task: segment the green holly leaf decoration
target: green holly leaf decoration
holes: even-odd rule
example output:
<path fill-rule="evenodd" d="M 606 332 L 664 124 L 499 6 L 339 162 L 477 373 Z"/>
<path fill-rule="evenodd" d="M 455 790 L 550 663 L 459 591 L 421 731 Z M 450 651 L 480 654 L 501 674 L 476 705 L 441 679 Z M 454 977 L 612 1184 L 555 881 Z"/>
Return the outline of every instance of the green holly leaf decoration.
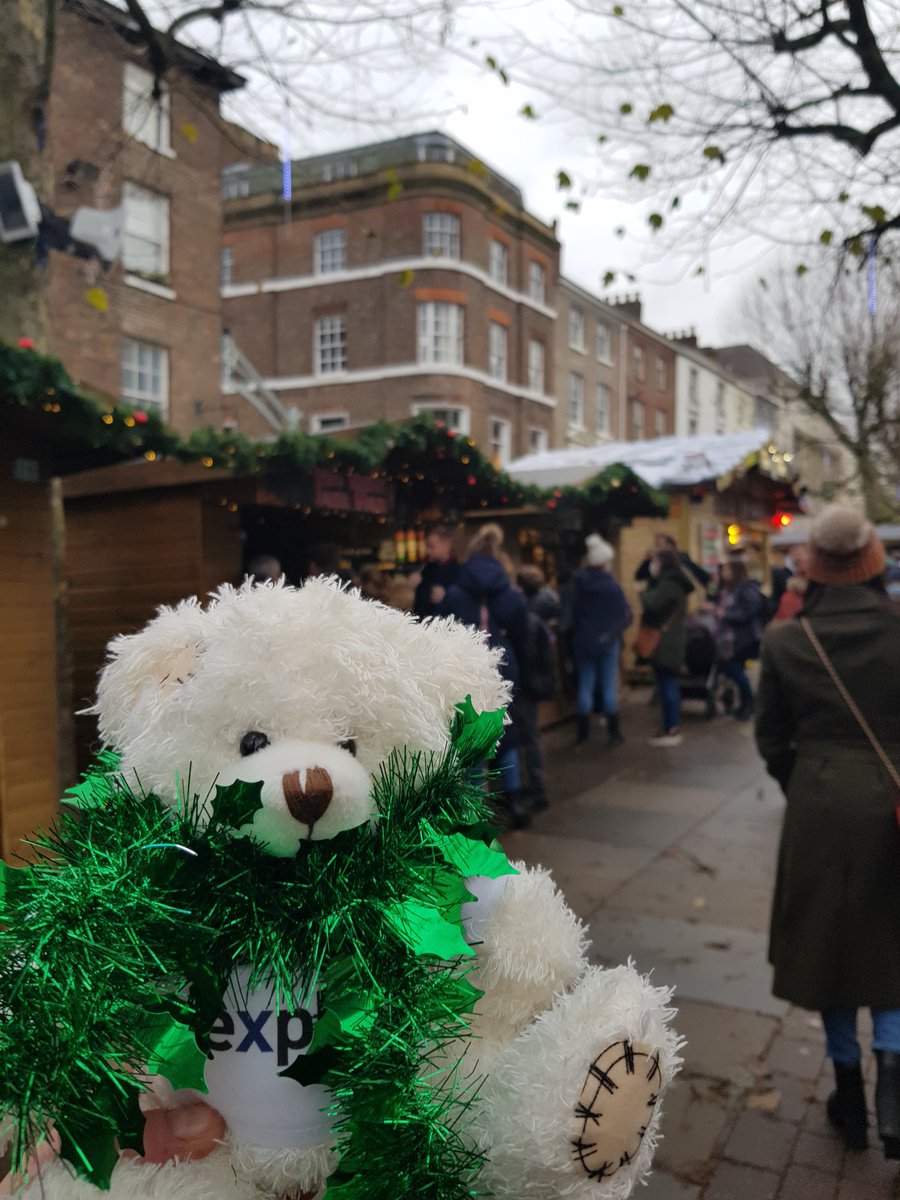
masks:
<path fill-rule="evenodd" d="M 86 772 L 82 775 L 81 782 L 66 790 L 63 795 L 63 802 L 73 807 L 86 811 L 107 807 L 109 800 L 116 794 L 116 782 L 121 759 L 118 754 L 110 750 L 102 750 Z"/>
<path fill-rule="evenodd" d="M 162 1074 L 176 1090 L 188 1088 L 204 1093 L 208 1091 L 204 1075 L 207 1057 L 200 1049 L 193 1031 L 184 1025 L 170 1019 L 156 1040 L 153 1050 L 148 1057 L 146 1069 L 149 1074 Z"/>
<path fill-rule="evenodd" d="M 109 1128 L 98 1131 L 72 1133 L 69 1129 L 59 1128 L 60 1144 L 60 1159 L 70 1163 L 96 1187 L 104 1191 L 109 1190 L 112 1172 L 119 1158 L 115 1134 Z"/>
<path fill-rule="evenodd" d="M 463 766 L 473 766 L 492 756 L 503 731 L 505 709 L 479 713 L 475 710 L 471 700 L 471 696 L 467 696 L 465 701 L 458 704 L 451 732 L 451 744 Z"/>
<path fill-rule="evenodd" d="M 483 876 L 495 879 L 505 875 L 518 873 L 509 861 L 501 845 L 495 839 L 488 845 L 483 841 L 475 839 L 463 833 L 458 833 L 443 835 L 433 832 L 428 838 L 449 864 L 455 867 L 462 877 Z"/>
<path fill-rule="evenodd" d="M 291 1065 L 278 1073 L 279 1077 L 291 1079 L 303 1086 L 310 1086 L 321 1083 L 327 1075 L 339 1062 L 340 1054 L 335 1046 L 327 1045 L 318 1050 L 299 1055 Z"/>
<path fill-rule="evenodd" d="M 239 829 L 252 823 L 255 814 L 263 808 L 261 797 L 262 782 L 249 783 L 242 781 L 237 781 L 225 786 L 217 785 L 215 798 L 211 806 L 211 822 L 227 828 Z"/>
<path fill-rule="evenodd" d="M 421 956 L 432 956 L 442 961 L 462 956 L 472 956 L 474 952 L 465 940 L 459 924 L 447 922 L 439 911 L 427 904 L 414 900 L 408 900 L 386 908 L 386 917 L 396 932 L 415 954 Z"/>

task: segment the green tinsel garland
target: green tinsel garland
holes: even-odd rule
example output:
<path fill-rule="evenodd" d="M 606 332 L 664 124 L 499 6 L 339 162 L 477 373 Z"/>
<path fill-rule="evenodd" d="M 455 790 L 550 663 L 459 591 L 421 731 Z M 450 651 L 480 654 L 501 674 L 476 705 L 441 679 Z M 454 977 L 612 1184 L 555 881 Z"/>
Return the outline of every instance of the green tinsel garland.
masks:
<path fill-rule="evenodd" d="M 28 869 L 0 871 L 0 1112 L 15 1118 L 14 1167 L 21 1166 L 52 1119 L 62 1136 L 63 1156 L 100 1186 L 107 1186 L 119 1145 L 141 1150 L 140 1069 L 160 1071 L 177 1087 L 203 1087 L 204 1049 L 236 964 L 252 965 L 251 986 L 273 984 L 278 1005 L 292 1007 L 299 981 L 319 980 L 320 1014 L 310 1052 L 283 1072 L 303 1083 L 325 1082 L 336 1097 L 339 1168 L 328 1184 L 328 1197 L 364 1200 L 410 1195 L 435 1200 L 460 1200 L 473 1194 L 480 1160 L 465 1132 L 472 1098 L 435 1065 L 448 1041 L 464 1035 L 478 992 L 466 979 L 472 954 L 462 935 L 459 906 L 469 898 L 462 881 L 469 875 L 499 876 L 512 870 L 495 840 L 483 791 L 472 782 L 473 767 L 491 753 L 502 728 L 502 713 L 476 714 L 469 701 L 460 706 L 446 755 L 394 754 L 374 784 L 378 821 L 307 845 L 294 859 L 275 858 L 250 839 L 232 836 L 259 806 L 259 784 L 218 788 L 208 825 L 200 823 L 198 798 L 175 812 L 155 796 L 137 796 L 112 775 L 113 756 L 69 796 L 81 810 L 62 814 L 53 830 L 34 839 L 41 859 Z"/>

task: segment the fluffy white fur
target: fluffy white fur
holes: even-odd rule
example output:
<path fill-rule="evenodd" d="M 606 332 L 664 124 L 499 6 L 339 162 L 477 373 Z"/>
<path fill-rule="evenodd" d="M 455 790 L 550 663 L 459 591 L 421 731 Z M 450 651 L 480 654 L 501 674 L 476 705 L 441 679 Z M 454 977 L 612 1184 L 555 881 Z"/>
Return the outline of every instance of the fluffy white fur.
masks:
<path fill-rule="evenodd" d="M 874 534 L 873 526 L 860 511 L 839 505 L 830 505 L 823 509 L 811 525 L 809 536 L 810 543 L 826 553 L 837 555 L 850 555 L 864 548 Z"/>
<path fill-rule="evenodd" d="M 264 809 L 253 826 L 275 853 L 302 853 L 304 836 L 328 836 L 370 818 L 369 778 L 395 747 L 438 751 L 445 747 L 456 703 L 469 692 L 477 709 L 494 709 L 509 699 L 496 660 L 479 633 L 444 620 L 425 624 L 341 589 L 336 581 L 314 580 L 298 590 L 278 584 L 220 590 L 205 609 L 195 598 L 161 613 L 142 632 L 113 642 L 96 702 L 103 739 L 123 752 L 123 770 L 174 803 L 186 789 L 204 796 L 217 781 L 262 780 Z M 482 1086 L 470 1133 L 488 1157 L 485 1186 L 502 1200 L 569 1195 L 579 1200 L 622 1200 L 648 1171 L 659 1117 L 655 1114 L 637 1155 L 606 1182 L 591 1181 L 572 1159 L 577 1105 L 592 1061 L 613 1041 L 634 1038 L 660 1054 L 663 1083 L 678 1069 L 678 1040 L 669 1028 L 669 992 L 652 987 L 629 966 L 607 971 L 587 966 L 585 931 L 546 872 L 521 867 L 518 875 L 469 881 L 475 900 L 464 907 L 467 935 L 477 954 L 471 981 L 485 992 L 476 1007 L 472 1037 L 457 1044 L 433 1086 L 463 1077 Z M 279 1150 L 238 1142 L 233 1131 L 227 1144 L 206 1161 L 155 1168 L 123 1160 L 115 1171 L 108 1200 L 264 1200 L 298 1189 L 321 1189 L 334 1165 L 333 1141 Z M 299 826 L 285 809 L 279 784 L 285 771 L 307 772 L 313 765 L 328 769 L 335 783 L 335 800 L 312 831 Z M 98 1193 L 56 1164 L 25 1190 L 29 1200 L 88 1200 Z M 264 732 L 272 744 L 242 759 L 240 740 L 250 730 Z M 619 1104 L 629 1130 L 642 1117 Z M 358 743 L 355 759 L 339 744 L 350 737 Z M 160 1088 L 158 1102 L 177 1102 Z"/>

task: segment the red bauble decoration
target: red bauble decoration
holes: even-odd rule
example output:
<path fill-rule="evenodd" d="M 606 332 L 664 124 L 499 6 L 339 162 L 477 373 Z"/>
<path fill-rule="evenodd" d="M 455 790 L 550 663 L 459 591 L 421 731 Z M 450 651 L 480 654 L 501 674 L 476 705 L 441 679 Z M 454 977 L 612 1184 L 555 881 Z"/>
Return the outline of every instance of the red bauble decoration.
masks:
<path fill-rule="evenodd" d="M 468 486 L 475 486 L 477 482 L 476 476 L 471 475 L 467 477 L 467 482 Z"/>
<path fill-rule="evenodd" d="M 453 439 L 457 436 L 456 431 L 451 429 L 446 430 L 446 434 L 448 438 Z"/>
<path fill-rule="evenodd" d="M 141 425 L 147 424 L 149 418 L 147 413 L 141 410 L 137 410 L 133 414 L 136 424 Z"/>
<path fill-rule="evenodd" d="M 34 340 L 29 337 L 22 337 L 18 339 L 17 344 L 19 348 L 35 351 L 36 345 Z"/>
<path fill-rule="evenodd" d="M 555 509 L 557 506 L 557 500 L 547 500 L 547 507 L 550 509 Z"/>

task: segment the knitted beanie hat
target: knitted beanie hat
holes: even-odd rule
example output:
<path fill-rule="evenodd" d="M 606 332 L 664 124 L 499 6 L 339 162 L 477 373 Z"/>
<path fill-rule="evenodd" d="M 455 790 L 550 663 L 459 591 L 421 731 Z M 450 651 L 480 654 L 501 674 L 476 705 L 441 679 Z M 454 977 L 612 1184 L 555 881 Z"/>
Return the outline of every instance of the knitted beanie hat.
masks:
<path fill-rule="evenodd" d="M 598 534 L 594 533 L 587 536 L 585 542 L 587 553 L 587 562 L 589 566 L 608 566 L 613 560 L 615 553 L 613 547 Z"/>
<path fill-rule="evenodd" d="M 871 523 L 858 511 L 837 504 L 824 509 L 813 522 L 809 535 L 809 565 L 806 573 L 809 579 L 824 585 L 860 584 L 876 578 L 884 572 L 886 564 L 884 548 Z"/>

